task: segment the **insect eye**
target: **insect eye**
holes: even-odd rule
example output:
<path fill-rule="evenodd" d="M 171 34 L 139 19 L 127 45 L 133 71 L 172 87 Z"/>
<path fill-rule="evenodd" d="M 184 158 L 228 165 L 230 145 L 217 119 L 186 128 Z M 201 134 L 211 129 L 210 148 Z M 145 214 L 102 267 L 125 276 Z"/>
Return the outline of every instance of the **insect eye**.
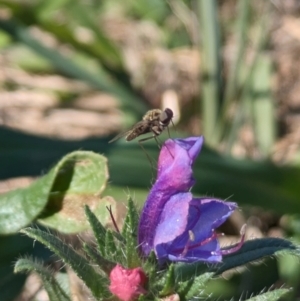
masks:
<path fill-rule="evenodd" d="M 173 111 L 171 109 L 167 108 L 166 108 L 164 112 L 165 112 L 168 118 L 171 119 L 173 118 Z"/>
<path fill-rule="evenodd" d="M 160 117 L 160 121 L 163 123 L 169 123 L 173 116 L 173 111 L 170 109 L 166 108 L 161 114 Z"/>
<path fill-rule="evenodd" d="M 163 123 L 168 120 L 168 116 L 166 112 L 164 110 L 160 115 L 160 117 L 159 118 L 162 123 Z"/>

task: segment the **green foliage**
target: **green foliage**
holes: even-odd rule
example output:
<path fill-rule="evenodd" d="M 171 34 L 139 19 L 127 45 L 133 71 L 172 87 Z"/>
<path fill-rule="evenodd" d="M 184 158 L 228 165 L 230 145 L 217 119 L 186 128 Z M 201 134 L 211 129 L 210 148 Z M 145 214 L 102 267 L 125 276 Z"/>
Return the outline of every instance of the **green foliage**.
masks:
<path fill-rule="evenodd" d="M 102 90 L 115 95 L 123 107 L 141 115 L 145 111 L 146 107 L 141 101 L 137 94 L 131 92 L 129 88 L 123 85 L 118 78 L 120 73 L 124 73 L 121 55 L 117 47 L 104 33 L 98 25 L 98 16 L 81 1 L 75 3 L 68 1 L 57 1 L 53 6 L 48 4 L 47 1 L 41 1 L 37 6 L 34 2 L 24 5 L 5 0 L 1 0 L 1 4 L 11 11 L 13 17 L 0 21 L 0 28 L 14 38 L 32 49 L 51 63 L 58 70 L 71 77 L 79 79 L 87 83 L 96 89 Z M 52 34 L 63 43 L 72 45 L 78 53 L 86 55 L 91 59 L 97 60 L 96 72 L 92 72 L 84 66 L 80 66 L 76 60 L 65 56 L 55 49 L 50 48 L 33 38 L 32 35 L 22 23 L 28 25 L 35 25 Z M 91 31 L 96 38 L 87 43 L 82 41 L 76 36 L 74 28 L 83 27 Z M 68 21 L 58 24 L 56 18 L 57 9 L 60 10 Z"/>
<path fill-rule="evenodd" d="M 126 265 L 131 268 L 137 267 L 141 264 L 139 259 L 137 245 L 137 234 L 139 218 L 138 213 L 135 207 L 131 198 L 129 198 L 128 201 L 128 209 L 124 224 L 122 231 L 122 235 L 123 235 L 126 241 L 125 250 L 125 256 L 127 260 L 127 264 Z"/>
<path fill-rule="evenodd" d="M 99 251 L 102 256 L 106 255 L 105 254 L 105 250 L 104 245 L 105 247 L 106 228 L 101 224 L 97 218 L 86 204 L 85 206 L 85 213 L 90 224 L 97 242 Z"/>
<path fill-rule="evenodd" d="M 99 249 L 97 250 L 93 248 L 88 244 L 84 243 L 83 247 L 85 251 L 94 264 L 98 265 L 106 274 L 109 274 L 112 269 L 116 264 L 116 263 L 109 260 L 99 254 Z M 110 256 L 108 257 L 111 257 L 111 254 L 109 254 Z"/>
<path fill-rule="evenodd" d="M 222 79 L 221 75 L 226 71 L 221 58 L 222 50 L 220 32 L 227 34 L 227 27 L 221 28 L 218 14 L 220 8 L 217 0 L 209 1 L 202 0 L 198 2 L 199 30 L 202 34 L 200 49 L 203 58 L 202 77 L 201 81 L 202 87 L 202 99 L 201 103 L 204 134 L 209 144 L 216 147 L 220 142 L 224 142 L 226 146 L 226 152 L 230 154 L 233 144 L 237 141 L 240 128 L 245 124 L 252 125 L 261 156 L 268 157 L 274 145 L 276 133 L 274 107 L 274 101 L 271 94 L 272 62 L 264 53 L 267 44 L 270 9 L 270 4 L 266 2 L 260 12 L 249 0 L 239 1 L 237 5 L 238 15 L 234 21 L 236 26 L 233 34 L 237 40 L 237 52 L 229 69 L 228 78 Z M 255 45 L 255 55 L 250 65 L 246 63 L 247 48 L 251 42 Z M 254 39 L 250 39 L 251 30 L 256 32 Z M 251 17 L 255 14 L 255 24 L 251 23 Z M 257 14 L 261 15 L 257 23 Z M 234 109 L 234 115 L 230 111 Z"/>
<path fill-rule="evenodd" d="M 32 239 L 18 233 L 18 234 L 4 236 L 0 236 L 0 283 L 1 301 L 9 301 L 14 299 L 21 291 L 27 277 L 23 274 L 15 274 L 14 271 L 13 264 L 20 256 L 24 256 L 29 253 L 39 258 L 39 260 L 48 260 L 52 253 L 46 252 L 44 248 L 41 244 L 37 242 L 33 245 Z"/>
<path fill-rule="evenodd" d="M 210 281 L 215 277 L 228 270 L 254 262 L 270 256 L 276 257 L 281 256 L 285 253 L 291 254 L 299 258 L 299 249 L 289 241 L 277 238 L 258 239 L 245 242 L 239 251 L 223 257 L 223 263 L 211 265 L 200 263 L 189 264 L 183 263 L 171 264 L 162 270 L 158 264 L 153 252 L 145 262 L 139 258 L 137 251 L 136 233 L 137 229 L 137 211 L 131 199 L 129 199 L 127 216 L 123 227 L 121 239 L 116 236 L 113 231 L 104 228 L 87 206 L 85 208 L 86 215 L 91 223 L 96 239 L 99 243 L 97 250 L 85 243 L 83 247 L 89 259 L 79 254 L 52 234 L 36 229 L 28 228 L 21 231 L 30 237 L 41 242 L 60 257 L 65 263 L 69 265 L 90 290 L 94 296 L 100 300 L 110 296 L 107 288 L 109 283 L 108 276 L 113 267 L 118 263 L 128 268 L 143 266 L 148 279 L 148 294 L 140 300 L 152 300 L 161 296 L 169 296 L 173 294 L 178 294 L 181 300 L 194 300 L 194 298 L 209 298 L 206 289 L 206 283 Z M 65 294 L 58 285 L 52 275 L 39 264 L 27 259 L 21 259 L 16 264 L 15 271 L 37 271 L 41 276 L 49 294 L 53 296 L 53 300 L 64 300 Z M 277 300 L 290 290 L 283 289 L 278 291 L 261 294 L 254 298 L 263 298 L 254 300 Z M 125 250 L 134 250 L 132 255 Z M 98 269 L 92 268 L 95 263 Z M 99 234 L 102 238 L 96 238 Z M 104 252 L 102 256 L 100 249 Z M 129 262 L 132 266 L 128 266 Z"/>
<path fill-rule="evenodd" d="M 244 243 L 240 250 L 230 255 L 225 256 L 222 264 L 214 267 L 216 274 L 220 274 L 229 269 L 244 265 L 251 262 L 270 256 L 278 256 L 284 251 L 299 257 L 300 255 L 299 249 L 292 243 L 288 240 L 277 238 L 264 238 L 262 239 L 258 239 L 247 241 Z"/>
<path fill-rule="evenodd" d="M 162 296 L 166 296 L 171 294 L 175 292 L 175 286 L 176 282 L 174 265 L 172 263 L 168 268 L 164 276 L 163 281 L 164 283 L 161 290 L 160 295 Z"/>
<path fill-rule="evenodd" d="M 52 234 L 42 231 L 38 229 L 28 228 L 21 230 L 21 232 L 40 242 L 52 251 L 58 256 L 68 265 L 72 268 L 77 275 L 86 285 L 90 290 L 94 296 L 100 300 L 109 296 L 108 287 L 108 275 L 117 262 L 122 263 L 125 267 L 128 262 L 137 266 L 138 257 L 137 252 L 136 240 L 128 242 L 129 246 L 125 242 L 126 237 L 130 238 L 133 234 L 136 239 L 137 223 L 137 212 L 131 199 L 129 199 L 128 204 L 129 209 L 126 219 L 126 224 L 123 229 L 124 237 L 120 235 L 115 235 L 113 231 L 105 228 L 88 206 L 85 206 L 86 215 L 94 232 L 98 245 L 96 249 L 85 243 L 83 247 L 89 259 L 78 253 L 70 246 L 61 241 L 60 239 Z M 24 258 L 17 261 L 14 272 L 35 271 L 41 276 L 51 301 L 65 301 L 64 297 L 68 298 L 49 271 L 40 264 L 31 260 Z M 129 250 L 134 246 L 134 253 L 129 255 L 129 259 L 127 259 L 127 254 L 123 254 L 122 249 Z M 93 268 L 95 263 L 103 273 Z"/>
<path fill-rule="evenodd" d="M 62 0 L 20 1 L 0 0 L 7 17 L 0 21 L 1 34 L 0 45 L 14 52 L 14 39 L 22 45 L 21 52 L 24 56 L 24 45 L 39 54 L 30 58 L 25 54 L 21 68 L 44 73 L 60 73 L 83 81 L 95 89 L 107 92 L 116 97 L 127 114 L 137 120 L 148 107 L 141 101 L 140 92 L 133 89 L 125 65 L 123 49 L 107 36 L 101 22 L 110 7 L 132 21 L 143 19 L 157 26 L 169 45 L 189 46 L 192 40 L 186 27 L 198 25 L 202 38 L 199 52 L 203 55 L 201 85 L 202 97 L 198 102 L 202 104 L 201 117 L 208 144 L 215 146 L 222 142 L 229 154 L 243 124 L 248 123 L 253 127 L 258 148 L 262 157 L 267 157 L 275 141 L 276 134 L 274 100 L 271 94 L 272 60 L 265 53 L 268 40 L 268 23 L 269 3 L 263 6 L 263 13 L 257 11 L 250 0 L 238 1 L 237 19 L 230 21 L 235 29 L 229 35 L 237 38 L 237 51 L 232 66 L 224 66 L 229 70 L 228 79 L 221 57 L 222 48 L 220 34 L 225 37 L 229 27 L 223 25 L 219 17 L 221 2 L 200 0 L 198 21 L 192 21 L 195 8 L 189 1 L 173 0 L 166 2 L 155 0 L 139 1 L 131 0 L 121 4 L 117 1 L 78 1 Z M 275 239 L 247 242 L 238 253 L 224 258 L 223 265 L 211 267 L 202 264 L 186 266 L 187 271 L 179 264 L 158 273 L 154 254 L 144 262 L 138 256 L 136 241 L 137 213 L 131 201 L 122 234 L 106 230 L 107 213 L 106 206 L 115 205 L 107 198 L 99 199 L 107 181 L 106 162 L 101 156 L 87 152 L 75 152 L 65 157 L 48 173 L 27 188 L 16 190 L 0 196 L 0 234 L 14 234 L 23 227 L 37 220 L 43 224 L 68 233 L 78 232 L 88 228 L 88 223 L 77 215 L 77 210 L 87 203 L 92 209 L 84 208 L 97 242 L 97 249 L 85 244 L 84 248 L 90 260 L 83 261 L 101 266 L 106 275 L 118 259 L 126 267 L 143 266 L 149 277 L 149 286 L 157 295 L 172 291 L 174 276 L 181 281 L 179 291 L 184 295 L 203 290 L 204 279 L 212 271 L 218 274 L 229 269 L 269 256 L 281 256 L 284 249 L 298 257 L 298 251 L 289 242 Z M 299 167 L 278 167 L 266 161 L 257 162 L 233 159 L 205 148 L 195 165 L 196 185 L 193 192 L 226 198 L 231 195 L 241 205 L 257 205 L 276 210 L 281 213 L 293 213 L 300 210 L 298 180 L 300 176 Z M 105 153 L 110 160 L 111 184 L 105 190 L 119 196 L 128 185 L 133 193 L 137 186 L 140 190 L 138 201 L 140 206 L 144 200 L 151 177 L 151 169 L 138 145 L 107 145 L 108 139 L 90 140 L 67 143 L 14 133 L 6 129 L 0 129 L 1 178 L 29 174 L 39 175 L 41 170 L 66 153 L 79 148 L 93 149 Z M 13 299 L 15 293 L 8 289 L 15 278 L 15 287 L 21 287 L 25 279 L 24 275 L 12 275 L 11 262 L 17 254 L 22 254 L 30 249 L 28 244 L 9 244 L 8 237 L 0 237 L 1 278 L 6 280 L 0 284 L 1 297 L 5 300 Z M 67 56 L 59 49 L 51 48 L 34 38 L 30 26 L 50 34 L 61 45 L 71 50 Z M 288 290 L 283 289 L 258 295 L 250 300 L 276 300 Z M 247 45 L 254 45 L 254 60 L 247 66 Z M 78 28 L 91 33 L 91 40 L 83 41 L 78 37 Z M 149 142 L 149 155 L 156 159 L 158 149 Z M 150 283 L 166 280 L 164 288 Z M 154 300 L 154 296 L 144 296 L 140 300 Z M 68 204 L 73 208 L 71 212 L 64 210 Z M 189 18 L 185 20 L 182 3 Z M 95 290 L 95 285 L 91 281 L 90 286 Z M 113 185 L 119 185 L 118 191 Z"/>
<path fill-rule="evenodd" d="M 278 256 L 282 255 L 282 252 L 286 252 L 295 256 L 300 257 L 300 253 L 299 249 L 291 242 L 287 240 L 278 238 L 264 238 L 260 239 L 255 239 L 244 242 L 242 246 L 238 251 L 233 253 L 229 255 L 224 255 L 222 263 L 213 265 L 209 267 L 201 262 L 187 265 L 183 264 L 178 264 L 175 269 L 176 277 L 184 281 L 191 278 L 196 275 L 200 275 L 206 271 L 214 272 L 217 276 L 228 270 L 249 264 L 267 257 L 274 256 Z"/>
<path fill-rule="evenodd" d="M 14 271 L 17 273 L 20 272 L 31 272 L 33 271 L 37 273 L 41 278 L 43 282 L 45 288 L 48 294 L 50 301 L 69 301 L 71 300 L 67 295 L 63 289 L 61 287 L 51 272 L 40 263 L 36 261 L 34 261 L 28 258 L 22 258 L 24 259 L 20 259 L 16 262 Z"/>
<path fill-rule="evenodd" d="M 187 281 L 182 283 L 181 285 L 184 289 L 185 290 L 181 290 L 182 300 L 190 300 L 194 298 L 206 297 L 204 293 L 204 289 L 206 282 L 212 278 L 212 273 L 205 273 L 199 276 L 191 278 L 192 281 Z"/>
<path fill-rule="evenodd" d="M 107 286 L 107 279 L 100 274 L 96 272 L 87 259 L 81 255 L 80 255 L 71 247 L 64 243 L 57 237 L 49 233 L 42 231 L 38 229 L 27 228 L 20 231 L 43 244 L 61 258 L 64 262 L 70 266 L 77 275 L 86 285 L 90 289 L 92 293 L 95 297 L 100 299 L 105 297 L 108 295 Z"/>
<path fill-rule="evenodd" d="M 12 191 L 0 196 L 0 233 L 5 234 L 13 233 L 37 219 L 45 225 L 53 227 L 63 232 L 77 232 L 86 229 L 88 226 L 85 220 L 81 220 L 80 211 L 69 208 L 73 202 L 77 206 L 82 206 L 82 203 L 89 202 L 90 198 L 94 198 L 104 190 L 108 176 L 106 165 L 106 160 L 103 156 L 90 152 L 77 151 L 67 155 L 54 167 L 45 175 L 31 184 L 29 187 Z M 104 205 L 111 204 L 104 199 L 97 204 L 95 211 L 101 217 Z"/>
<path fill-rule="evenodd" d="M 122 251 L 121 249 L 117 247 L 116 242 L 114 238 L 114 236 L 111 230 L 107 230 L 105 236 L 105 256 L 113 258 L 113 261 L 116 261 L 121 260 L 122 256 Z"/>
<path fill-rule="evenodd" d="M 284 297 L 290 294 L 291 290 L 287 289 L 278 289 L 273 291 L 272 291 L 261 294 L 252 298 L 248 299 L 248 301 L 274 301 L 278 300 L 282 297 Z"/>

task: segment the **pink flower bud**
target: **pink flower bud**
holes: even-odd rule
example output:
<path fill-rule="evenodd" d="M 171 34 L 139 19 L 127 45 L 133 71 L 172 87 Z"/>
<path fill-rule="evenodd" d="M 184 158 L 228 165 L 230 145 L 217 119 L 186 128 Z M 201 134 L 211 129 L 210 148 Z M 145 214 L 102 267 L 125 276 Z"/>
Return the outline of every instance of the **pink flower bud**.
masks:
<path fill-rule="evenodd" d="M 110 284 L 109 288 L 112 294 L 113 294 L 123 301 L 132 301 L 137 299 L 141 294 L 145 294 L 147 291 L 143 287 L 147 281 L 147 277 L 141 268 L 127 269 L 123 268 L 121 265 L 117 264 L 112 270 L 110 274 Z"/>

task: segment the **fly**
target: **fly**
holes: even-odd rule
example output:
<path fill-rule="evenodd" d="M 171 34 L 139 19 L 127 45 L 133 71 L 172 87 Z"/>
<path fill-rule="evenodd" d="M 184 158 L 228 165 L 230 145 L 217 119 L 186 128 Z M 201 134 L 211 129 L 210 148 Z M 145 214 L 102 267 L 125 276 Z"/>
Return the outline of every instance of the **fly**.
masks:
<path fill-rule="evenodd" d="M 168 126 L 172 121 L 173 115 L 173 111 L 167 107 L 165 110 L 156 109 L 150 110 L 144 115 L 142 121 L 137 123 L 130 129 L 126 131 L 119 134 L 108 142 L 110 143 L 119 139 L 125 137 L 126 141 L 130 141 L 140 136 L 148 133 L 152 133 L 152 136 L 144 138 L 138 140 L 139 144 L 142 142 L 152 139 L 155 139 L 158 144 L 157 138 Z"/>
<path fill-rule="evenodd" d="M 167 107 L 165 110 L 156 109 L 150 110 L 144 115 L 142 120 L 137 123 L 130 129 L 126 131 L 119 134 L 108 142 L 110 143 L 119 139 L 125 137 L 126 141 L 130 141 L 140 136 L 148 133 L 152 133 L 152 136 L 144 138 L 138 140 L 139 145 L 141 146 L 150 162 L 151 162 L 151 158 L 150 158 L 142 144 L 144 142 L 151 139 L 155 139 L 156 142 L 159 146 L 158 137 L 167 127 L 169 133 L 168 125 L 172 122 L 173 115 L 173 111 Z M 171 153 L 169 154 L 173 157 Z"/>

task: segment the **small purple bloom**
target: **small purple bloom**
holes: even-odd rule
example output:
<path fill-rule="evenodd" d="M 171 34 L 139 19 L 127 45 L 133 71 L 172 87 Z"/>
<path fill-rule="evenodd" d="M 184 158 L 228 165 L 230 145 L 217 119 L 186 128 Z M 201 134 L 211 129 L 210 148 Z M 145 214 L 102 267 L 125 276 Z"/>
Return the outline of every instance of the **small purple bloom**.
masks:
<path fill-rule="evenodd" d="M 220 247 L 215 229 L 221 225 L 231 214 L 237 207 L 236 203 L 210 198 L 194 198 L 189 191 L 195 182 L 192 172 L 192 165 L 200 152 L 203 142 L 203 137 L 191 137 L 184 139 L 170 139 L 165 142 L 160 153 L 158 164 L 158 173 L 156 181 L 149 194 L 141 214 L 138 232 L 138 238 L 140 249 L 143 255 L 147 256 L 153 249 L 160 263 L 164 263 L 167 260 L 192 262 L 201 260 L 207 262 L 220 262 L 222 259 L 222 254 L 230 253 L 230 250 L 222 251 Z M 238 249 L 234 247 L 234 252 Z"/>

